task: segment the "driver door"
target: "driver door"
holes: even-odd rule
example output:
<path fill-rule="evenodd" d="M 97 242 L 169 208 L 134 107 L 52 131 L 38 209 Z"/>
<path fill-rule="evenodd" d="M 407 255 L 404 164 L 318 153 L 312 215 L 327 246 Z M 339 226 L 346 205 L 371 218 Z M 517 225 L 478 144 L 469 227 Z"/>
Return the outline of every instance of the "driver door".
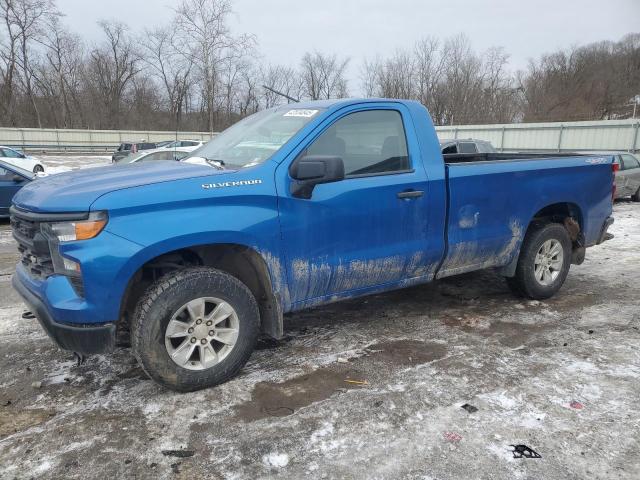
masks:
<path fill-rule="evenodd" d="M 393 284 L 404 279 L 428 276 L 431 267 L 439 260 L 440 250 L 430 252 L 427 237 L 428 182 L 425 171 L 420 162 L 418 143 L 408 114 L 400 106 L 391 108 L 387 105 L 378 107 L 372 106 L 334 116 L 331 124 L 319 127 L 322 132 L 291 159 L 286 160 L 278 167 L 277 176 L 285 176 L 288 180 L 278 193 L 281 226 L 292 309 L 322 302 L 322 297 L 355 294 L 364 289 Z M 345 180 L 316 185 L 310 199 L 296 198 L 291 191 L 291 180 L 287 172 L 294 159 L 306 155 L 338 156 L 344 160 Z"/>

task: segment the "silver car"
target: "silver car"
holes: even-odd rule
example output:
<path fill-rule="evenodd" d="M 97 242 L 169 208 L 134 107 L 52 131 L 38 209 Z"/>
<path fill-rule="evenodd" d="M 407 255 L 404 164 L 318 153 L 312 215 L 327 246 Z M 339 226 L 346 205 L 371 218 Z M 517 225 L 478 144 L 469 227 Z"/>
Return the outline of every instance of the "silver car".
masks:
<path fill-rule="evenodd" d="M 635 155 L 628 153 L 621 153 L 617 155 L 617 161 L 620 167 L 616 174 L 615 180 L 616 186 L 616 191 L 615 198 L 631 197 L 632 201 L 636 202 L 640 202 L 640 162 Z"/>

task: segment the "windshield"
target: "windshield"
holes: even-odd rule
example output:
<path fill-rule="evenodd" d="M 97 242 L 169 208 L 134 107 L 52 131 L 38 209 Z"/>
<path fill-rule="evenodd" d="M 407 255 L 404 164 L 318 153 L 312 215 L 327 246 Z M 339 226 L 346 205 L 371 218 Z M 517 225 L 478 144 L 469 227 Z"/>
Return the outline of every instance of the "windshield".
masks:
<path fill-rule="evenodd" d="M 261 163 L 268 159 L 277 151 L 293 136 L 318 114 L 319 110 L 299 109 L 289 106 L 262 111 L 246 118 L 214 137 L 210 142 L 193 152 L 188 158 L 199 157 L 210 161 L 214 161 L 228 168 L 240 168 L 253 166 Z"/>

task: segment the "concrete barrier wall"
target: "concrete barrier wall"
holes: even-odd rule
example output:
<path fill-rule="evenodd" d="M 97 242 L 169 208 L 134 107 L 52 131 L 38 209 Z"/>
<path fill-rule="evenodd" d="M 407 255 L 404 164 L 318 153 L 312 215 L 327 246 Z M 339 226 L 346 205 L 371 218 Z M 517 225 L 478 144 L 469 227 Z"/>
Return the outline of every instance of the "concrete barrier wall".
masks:
<path fill-rule="evenodd" d="M 443 126 L 436 127 L 438 135 L 441 139 L 456 138 L 471 138 L 489 140 L 499 151 L 547 151 L 551 152 L 574 151 L 605 150 L 640 151 L 640 120 L 607 120 L 603 121 L 550 123 Z M 122 142 L 137 140 L 157 141 L 177 139 L 188 139 L 209 140 L 213 134 L 204 132 L 178 132 L 154 131 L 132 131 L 11 128 L 0 128 L 0 144 L 11 146 L 30 151 L 83 152 L 111 152 Z"/>

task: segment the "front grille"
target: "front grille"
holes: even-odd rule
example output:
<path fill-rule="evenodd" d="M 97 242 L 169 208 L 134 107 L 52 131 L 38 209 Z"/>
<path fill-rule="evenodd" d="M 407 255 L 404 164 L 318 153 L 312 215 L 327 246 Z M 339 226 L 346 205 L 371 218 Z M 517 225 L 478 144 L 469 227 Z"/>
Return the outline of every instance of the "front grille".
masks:
<path fill-rule="evenodd" d="M 53 274 L 54 272 L 52 259 L 48 242 L 40 230 L 40 226 L 41 222 L 34 221 L 23 217 L 12 211 L 10 221 L 14 237 L 18 244 L 18 249 L 21 255 L 21 263 L 32 277 L 40 279 L 44 279 Z"/>

